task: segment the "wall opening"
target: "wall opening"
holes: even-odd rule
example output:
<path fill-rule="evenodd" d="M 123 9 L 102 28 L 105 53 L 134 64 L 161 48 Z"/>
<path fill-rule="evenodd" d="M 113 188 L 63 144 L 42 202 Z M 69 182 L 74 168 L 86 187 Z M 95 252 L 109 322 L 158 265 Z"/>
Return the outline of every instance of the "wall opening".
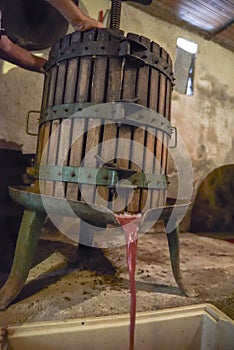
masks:
<path fill-rule="evenodd" d="M 176 52 L 176 56 L 175 61 L 174 70 L 176 81 L 176 85 L 175 90 L 182 94 L 185 94 L 189 96 L 192 96 L 194 92 L 194 81 L 195 63 L 198 46 L 197 44 L 193 42 L 183 38 L 179 37 L 177 40 Z"/>
<path fill-rule="evenodd" d="M 234 214 L 233 210 L 234 196 L 234 164 L 218 168 L 213 171 L 204 179 L 199 188 L 194 203 L 191 218 L 191 224 L 190 228 L 191 232 L 233 232 L 234 226 Z"/>

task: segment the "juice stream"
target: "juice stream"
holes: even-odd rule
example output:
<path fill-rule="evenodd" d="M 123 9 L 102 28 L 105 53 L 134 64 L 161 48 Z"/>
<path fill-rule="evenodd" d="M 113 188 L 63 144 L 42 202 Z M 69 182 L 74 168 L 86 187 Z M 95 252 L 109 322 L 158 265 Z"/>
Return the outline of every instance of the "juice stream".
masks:
<path fill-rule="evenodd" d="M 129 346 L 129 350 L 134 350 L 134 339 L 135 329 L 136 307 L 136 288 L 135 279 L 136 257 L 137 251 L 138 233 L 140 222 L 141 215 L 135 215 L 121 214 L 116 216 L 121 225 L 125 234 L 126 246 L 127 260 L 128 268 L 130 283 L 131 303 L 130 310 L 130 333 Z"/>

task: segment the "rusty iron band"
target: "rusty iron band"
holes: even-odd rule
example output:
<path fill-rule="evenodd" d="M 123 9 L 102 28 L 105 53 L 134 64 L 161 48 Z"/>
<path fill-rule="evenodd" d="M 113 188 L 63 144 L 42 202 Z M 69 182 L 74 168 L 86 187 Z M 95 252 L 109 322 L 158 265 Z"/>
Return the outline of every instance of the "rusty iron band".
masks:
<path fill-rule="evenodd" d="M 75 118 L 95 118 L 106 120 L 110 120 L 110 122 L 130 124 L 128 123 L 138 126 L 144 126 L 161 130 L 171 137 L 172 127 L 170 122 L 164 117 L 162 115 L 151 109 L 134 103 L 111 102 L 109 103 L 103 103 L 99 104 L 91 103 L 74 103 L 58 105 L 49 107 L 41 113 L 39 124 L 41 125 L 49 121 L 53 121 L 58 119 Z"/>
<path fill-rule="evenodd" d="M 28 172 L 32 174 L 35 179 L 51 181 L 56 181 L 74 183 L 101 186 L 106 186 L 110 188 L 121 187 L 119 188 L 134 189 L 140 188 L 144 189 L 167 190 L 167 180 L 165 175 L 161 175 L 141 172 L 137 172 L 132 170 L 124 169 L 111 168 L 104 166 L 100 168 L 76 167 L 74 166 L 42 165 L 35 168 L 29 168 Z"/>
<path fill-rule="evenodd" d="M 64 48 L 51 53 L 50 58 L 45 67 L 46 73 L 54 66 L 65 60 L 76 58 L 85 57 L 96 58 L 96 56 L 117 57 L 121 59 L 125 59 L 134 66 L 139 67 L 146 65 L 157 70 L 164 75 L 171 81 L 172 85 L 174 85 L 174 81 L 175 79 L 173 73 L 166 60 L 157 54 L 152 52 L 148 49 L 142 46 L 142 50 L 139 51 L 138 46 L 135 50 L 136 43 L 133 44 L 131 39 L 125 38 L 120 41 L 110 42 L 112 41 L 95 41 L 75 43 Z M 140 43 L 137 44 L 140 46 Z"/>

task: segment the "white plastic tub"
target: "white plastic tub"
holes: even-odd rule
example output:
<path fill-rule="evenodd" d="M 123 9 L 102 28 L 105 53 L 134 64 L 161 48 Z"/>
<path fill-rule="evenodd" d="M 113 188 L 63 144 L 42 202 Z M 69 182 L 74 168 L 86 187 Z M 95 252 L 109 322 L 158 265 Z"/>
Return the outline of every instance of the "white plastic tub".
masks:
<path fill-rule="evenodd" d="M 201 304 L 188 307 L 182 307 L 154 312 L 137 313 L 137 319 L 135 345 L 135 350 L 143 349 L 148 350 L 234 350 L 234 322 L 215 307 L 209 304 Z M 119 315 L 86 319 L 78 319 L 63 321 L 58 321 L 38 322 L 16 326 L 9 327 L 8 334 L 8 338 L 3 348 L 5 350 L 94 350 L 128 350 L 129 330 L 129 315 Z"/>

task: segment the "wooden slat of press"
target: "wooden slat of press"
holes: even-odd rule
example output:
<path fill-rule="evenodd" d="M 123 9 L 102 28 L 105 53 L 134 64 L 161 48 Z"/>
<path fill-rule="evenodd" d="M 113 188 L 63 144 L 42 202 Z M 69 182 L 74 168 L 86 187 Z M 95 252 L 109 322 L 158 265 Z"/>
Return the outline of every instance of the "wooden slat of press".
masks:
<path fill-rule="evenodd" d="M 45 126 L 43 123 L 43 125 L 39 127 L 38 134 L 37 147 L 36 164 L 40 164 L 41 157 L 43 149 L 43 143 Z M 41 110 L 42 111 L 46 108 L 47 104 L 49 87 L 50 83 L 51 74 L 49 73 L 48 75 L 47 73 L 44 79 L 43 95 L 42 99 Z"/>
<path fill-rule="evenodd" d="M 58 133 L 57 150 L 57 154 L 56 165 L 63 166 L 68 165 L 68 160 L 69 148 L 71 129 L 71 119 L 70 118 L 66 119 L 62 119 L 60 122 L 60 132 Z M 59 68 L 57 82 L 57 89 L 55 95 L 55 105 L 65 104 L 65 96 L 66 90 L 70 90 L 70 82 L 67 78 L 67 73 L 68 61 L 66 60 L 60 63 Z M 54 187 L 54 196 L 59 197 L 64 197 L 65 193 L 66 183 L 55 182 Z M 70 44 L 70 35 L 66 36 L 62 39 L 61 50 L 64 51 Z"/>
<path fill-rule="evenodd" d="M 172 85 L 171 81 L 167 78 L 167 93 L 166 100 L 165 115 L 168 120 L 171 121 L 171 101 L 172 89 Z M 167 54 L 167 60 L 168 66 L 170 70 L 171 72 L 173 68 L 173 67 L 171 58 L 169 54 Z"/>
<path fill-rule="evenodd" d="M 44 124 L 43 140 L 43 144 L 42 148 L 43 150 L 41 162 L 44 166 L 45 165 L 50 163 L 49 155 L 50 156 L 49 152 L 50 144 L 50 137 L 51 133 L 52 123 L 53 122 L 49 121 L 45 123 Z M 58 67 L 57 66 L 53 66 L 50 71 L 50 80 L 48 92 L 47 101 L 45 99 L 45 107 L 52 106 L 54 102 L 55 89 L 58 71 Z M 53 183 L 54 182 L 48 181 L 42 181 L 44 180 L 40 181 L 40 192 L 45 194 L 52 195 L 52 191 L 48 191 L 48 194 L 47 192 L 47 188 L 48 186 L 52 187 Z"/>
<path fill-rule="evenodd" d="M 43 96 L 41 108 L 42 111 L 46 109 L 47 107 L 52 105 L 54 100 L 54 95 L 57 76 L 57 66 L 54 66 L 47 74 L 45 81 L 43 93 Z M 49 140 L 52 121 L 51 123 L 50 121 L 45 123 L 40 127 L 40 132 L 39 136 L 40 144 L 38 145 L 37 158 L 37 163 L 39 166 L 39 163 L 47 164 L 49 145 Z M 40 192 L 45 194 L 46 186 L 46 181 L 41 180 L 43 181 L 40 181 Z M 57 42 L 54 47 L 56 51 L 59 47 L 59 42 Z M 43 154 L 43 158 L 42 160 L 42 156 Z"/>
<path fill-rule="evenodd" d="M 42 148 L 43 148 L 42 158 L 39 164 L 46 165 L 48 164 L 49 146 L 49 141 L 51 129 L 51 123 L 49 122 L 45 123 L 47 124 L 43 124 L 44 128 L 43 137 L 43 144 Z M 40 193 L 44 194 L 48 194 L 46 192 L 46 184 L 50 183 L 50 181 L 42 180 L 40 180 Z"/>
<path fill-rule="evenodd" d="M 60 98 L 61 103 L 70 103 L 74 102 L 74 98 L 75 96 L 77 79 L 78 59 L 74 58 L 75 59 L 71 59 L 64 63 L 64 68 L 65 72 L 63 85 L 64 87 L 63 96 L 61 93 Z M 57 165 L 65 166 L 69 165 L 69 151 L 72 131 L 73 121 L 71 117 L 60 122 L 60 138 L 58 148 L 58 152 Z M 69 46 L 73 45 L 75 39 L 76 41 L 81 38 L 81 33 L 75 32 L 73 35 L 64 37 L 63 41 L 62 50 Z M 66 192 L 68 183 L 64 183 L 63 185 L 55 183 L 55 197 L 63 197 Z"/>
<path fill-rule="evenodd" d="M 121 92 L 122 82 L 121 83 L 122 75 L 122 59 L 115 57 L 110 57 L 108 60 L 108 73 L 106 91 L 106 102 L 111 102 L 120 100 L 121 96 Z M 104 122 L 102 140 L 103 144 L 100 153 L 102 160 L 114 162 L 116 149 L 117 125 L 116 123 L 111 123 L 111 124 L 107 121 Z M 98 189 L 98 197 L 96 197 L 96 204 L 98 204 L 112 208 L 113 192 L 106 186 L 99 186 Z M 109 35 L 106 40 L 116 41 L 117 39 Z M 105 141 L 109 142 L 105 146 Z M 108 201 L 110 202 L 108 206 Z"/>
<path fill-rule="evenodd" d="M 155 146 L 156 138 L 155 140 L 156 129 L 148 127 L 146 129 L 146 139 L 145 143 L 146 151 L 144 157 L 144 165 L 143 170 L 147 173 L 153 173 L 154 167 L 154 154 Z M 159 74 L 157 70 L 149 67 L 148 93 L 148 107 L 154 110 L 156 110 L 157 103 L 158 99 L 158 93 L 157 88 L 158 84 Z M 151 208 L 151 204 L 153 193 L 153 191 L 148 189 L 149 190 L 142 190 L 141 195 L 140 207 L 140 211 L 145 211 Z M 151 52 L 157 52 L 157 44 L 153 42 L 149 42 L 147 45 Z"/>
<path fill-rule="evenodd" d="M 83 102 L 87 102 L 89 97 L 90 91 L 91 70 L 92 68 L 92 58 L 83 56 L 80 59 L 79 73 L 77 86 L 76 101 Z M 82 42 L 87 42 L 87 45 L 90 41 L 94 41 L 96 30 L 97 29 L 93 29 L 93 30 L 82 33 Z"/>
<path fill-rule="evenodd" d="M 100 134 L 102 129 L 101 126 L 101 119 L 89 118 L 88 123 L 88 128 L 85 149 L 85 156 L 83 164 L 84 168 L 85 167 L 97 168 L 97 161 L 96 154 L 98 154 L 99 143 L 101 135 Z M 94 60 L 93 67 L 91 89 L 91 102 L 98 103 L 103 103 L 105 96 L 107 64 L 107 56 L 97 56 Z M 81 195 L 83 200 L 88 203 L 94 203 L 95 201 L 96 185 L 82 185 L 82 191 Z M 98 30 L 97 40 L 100 40 L 102 37 L 103 31 Z"/>
<path fill-rule="evenodd" d="M 83 139 L 84 127 L 84 119 L 74 118 L 70 119 L 71 134 L 70 132 L 71 142 L 72 142 L 70 152 L 68 166 L 80 166 L 81 161 L 82 157 Z M 66 78 L 66 88 L 64 96 L 64 103 L 72 103 L 76 102 L 76 94 L 78 78 L 79 66 L 80 59 L 78 57 L 69 59 L 68 64 Z M 78 184 L 74 183 L 68 183 L 65 190 L 67 199 L 78 200 Z M 81 41 L 81 32 L 74 32 L 71 36 L 71 46 L 79 45 Z M 81 134 L 81 137 L 77 136 Z"/>
<path fill-rule="evenodd" d="M 36 164 L 39 165 L 41 160 L 41 157 L 43 149 L 43 143 L 45 127 L 45 124 L 42 124 L 39 128 L 38 136 L 37 151 L 36 160 Z"/>
<path fill-rule="evenodd" d="M 130 168 L 139 172 L 144 171 L 144 155 L 145 131 L 145 127 L 138 127 L 133 129 L 132 140 L 138 144 L 132 144 L 131 160 L 130 164 Z M 139 99 L 139 103 L 144 106 L 148 108 L 148 95 L 149 73 L 149 66 L 145 65 L 145 66 L 139 68 L 138 71 L 136 87 L 136 94 Z M 144 203 L 141 203 L 142 199 L 144 202 L 147 197 L 147 192 L 144 192 L 144 196 L 142 197 L 142 189 L 138 189 L 134 191 L 134 195 L 132 201 L 127 207 L 127 211 L 134 213 L 138 213 L 140 210 L 140 206 L 144 207 Z M 150 39 L 140 36 L 140 41 L 150 49 Z"/>
<path fill-rule="evenodd" d="M 46 74 L 44 84 L 43 92 L 43 96 L 42 100 L 41 109 L 42 111 L 45 110 L 48 105 L 49 92 L 51 85 L 51 70 L 50 72 Z"/>
<path fill-rule="evenodd" d="M 149 97 L 149 108 L 153 109 L 155 111 L 159 110 L 158 109 L 158 105 L 159 89 L 160 88 L 159 83 L 159 72 L 156 68 L 151 68 L 150 78 Z M 156 160 L 157 138 L 157 134 L 156 129 L 152 129 L 152 133 L 154 136 L 154 157 L 152 167 L 152 171 L 155 175 L 157 169 L 156 164 Z M 158 200 L 159 192 L 158 190 L 152 190 L 151 193 L 151 198 L 150 208 L 155 208 L 157 205 Z M 153 42 L 151 42 L 151 52 L 159 56 L 160 54 L 160 47 L 157 43 Z"/>
<path fill-rule="evenodd" d="M 102 141 L 102 135 L 101 134 L 103 130 L 101 126 L 102 120 L 93 118 L 88 120 L 88 130 L 86 142 L 85 155 L 90 152 L 91 157 L 88 157 L 88 164 L 85 160 L 84 165 L 85 166 L 96 168 L 98 163 L 97 162 L 96 154 L 99 154 L 99 148 L 98 144 Z M 105 88 L 107 65 L 107 57 L 97 57 L 94 62 L 93 79 L 91 95 L 91 102 L 101 103 L 104 101 L 105 93 Z M 86 186 L 82 186 L 82 190 L 84 191 L 86 196 L 85 201 L 89 203 L 94 203 L 95 199 L 96 191 L 96 185 L 88 185 Z"/>
<path fill-rule="evenodd" d="M 117 126 L 117 130 L 116 151 L 116 155 L 115 159 L 116 159 L 117 168 L 129 169 L 129 162 L 131 151 L 131 140 L 132 128 L 130 125 L 122 124 Z M 128 202 L 131 197 L 131 196 L 128 190 L 121 189 L 118 189 L 118 195 L 117 193 L 113 194 L 112 201 L 112 205 L 111 209 L 115 212 L 122 212 L 126 211 L 126 209 Z"/>
<path fill-rule="evenodd" d="M 90 95 L 92 79 L 92 57 L 81 57 L 79 60 L 79 68 L 77 86 L 76 98 L 76 102 L 90 102 Z M 74 144 L 71 151 L 70 163 L 78 166 L 81 164 L 83 157 L 83 151 L 85 147 L 86 134 L 86 130 L 87 126 L 84 119 L 75 119 L 73 127 L 73 137 L 76 132 L 80 132 L 81 136 L 79 138 Z M 86 32 L 82 33 L 82 42 L 86 42 L 93 41 L 95 37 L 96 29 Z M 82 199 L 81 193 L 82 185 L 79 185 L 77 189 L 78 189 L 78 193 L 73 196 L 77 197 L 73 199 L 83 200 Z"/>
<path fill-rule="evenodd" d="M 129 169 L 129 162 L 131 154 L 131 143 L 132 125 L 119 125 L 118 128 L 118 138 L 116 148 L 116 159 L 117 167 L 123 168 L 125 169 Z M 122 97 L 123 100 L 131 100 L 136 98 L 136 85 L 137 69 L 127 62 L 125 62 L 123 74 L 123 78 Z M 129 198 L 129 191 L 122 191 L 113 202 L 112 209 L 115 212 L 124 212 L 127 206 Z M 124 143 L 119 139 L 124 139 Z"/>
<path fill-rule="evenodd" d="M 146 144 L 145 148 L 146 148 L 145 152 L 144 163 L 144 172 L 147 173 L 153 173 L 154 169 L 154 160 L 155 140 L 155 133 L 156 135 L 155 129 L 148 127 L 145 129 L 147 130 L 146 135 Z M 150 209 L 151 207 L 151 203 L 153 194 L 153 190 L 149 189 L 145 189 L 147 190 L 142 190 L 141 196 L 140 211 L 143 212 Z"/>
<path fill-rule="evenodd" d="M 43 90 L 43 94 L 41 107 L 41 111 L 42 111 L 46 108 L 48 99 L 48 95 L 50 83 L 51 77 L 51 73 L 47 73 L 45 77 Z M 40 128 L 43 130 L 39 130 L 40 136 L 39 138 L 38 136 L 37 154 L 37 163 L 41 162 L 40 161 L 42 149 L 43 137 L 44 128 Z"/>
<path fill-rule="evenodd" d="M 165 115 L 168 120 L 171 121 L 171 101 L 172 89 L 172 85 L 171 81 L 167 78 L 167 87 L 166 100 Z M 165 161 L 165 174 L 167 174 L 168 153 L 169 141 L 169 137 L 167 137 L 166 140 L 166 145 L 167 153 Z M 171 58 L 169 54 L 167 54 L 167 62 L 170 70 L 172 71 L 173 67 L 172 66 L 172 62 Z"/>
<path fill-rule="evenodd" d="M 40 165 L 43 149 L 44 140 L 45 136 L 45 130 L 46 128 L 44 123 L 43 125 L 39 126 L 38 137 L 37 144 L 37 148 L 36 163 L 38 167 Z M 49 94 L 49 88 L 51 84 L 52 76 L 52 69 L 45 77 L 44 84 L 42 102 L 41 107 L 41 111 L 42 111 L 47 107 Z M 37 184 L 38 180 L 34 183 Z"/>
<path fill-rule="evenodd" d="M 158 112 L 165 117 L 166 97 L 167 84 L 166 80 L 167 80 L 166 76 L 162 73 L 160 73 L 160 82 L 159 101 Z M 161 142 L 159 149 L 161 148 L 161 157 L 160 164 L 161 162 L 160 174 L 165 174 L 165 159 L 167 155 L 167 152 L 165 152 L 165 148 L 163 144 L 164 140 L 164 134 L 161 130 L 157 132 L 157 138 L 162 141 Z M 159 199 L 158 206 L 160 206 L 164 205 L 165 199 L 165 191 L 161 190 L 159 195 Z M 167 60 L 167 53 L 162 47 L 160 50 L 160 58 L 164 60 Z"/>
<path fill-rule="evenodd" d="M 45 125 L 44 124 L 39 127 L 38 137 L 37 146 L 36 162 L 35 163 L 37 167 L 40 166 L 42 152 L 43 150 L 43 142 L 45 127 Z M 39 181 L 38 179 L 35 179 L 34 186 L 34 188 L 36 192 L 40 192 L 40 188 Z M 41 183 L 41 190 L 43 193 L 44 189 L 44 184 Z"/>
<path fill-rule="evenodd" d="M 57 128 L 60 127 L 60 120 L 53 120 L 51 126 L 50 141 L 49 145 L 48 158 L 48 164 L 52 166 L 57 164 L 58 154 L 60 147 L 60 130 Z M 54 98 L 53 105 L 59 105 L 63 103 L 64 86 L 66 70 L 67 62 L 63 61 L 59 63 L 57 70 L 57 76 L 54 94 Z M 46 181 L 46 195 L 53 195 L 57 194 L 56 183 L 52 181 Z M 60 49 L 64 48 L 63 47 L 63 39 L 61 39 L 60 44 L 61 45 Z"/>
<path fill-rule="evenodd" d="M 163 136 L 163 141 L 162 160 L 162 170 L 164 175 L 166 174 L 166 170 L 168 154 L 168 137 L 166 133 L 164 133 Z M 168 80 L 169 80 L 165 75 L 165 82 L 166 80 L 165 86 L 165 90 L 164 109 L 164 115 L 166 119 L 169 119 L 168 101 L 171 96 L 170 97 L 171 90 L 168 84 Z M 161 191 L 161 204 L 159 205 L 164 205 L 166 200 L 166 195 L 167 191 L 165 190 L 163 191 Z M 169 64 L 168 57 L 169 57 L 168 53 L 164 50 L 161 51 L 162 58 L 164 58 L 167 63 L 166 66 L 170 65 Z"/>
<path fill-rule="evenodd" d="M 171 100 L 172 86 L 171 82 L 167 77 L 166 82 L 166 88 L 165 107 L 165 118 L 170 121 L 171 119 L 170 108 L 171 110 Z M 163 158 L 163 162 L 162 162 L 165 175 L 167 172 L 167 168 L 168 152 L 169 138 L 165 133 L 164 138 L 164 143 Z M 172 62 L 170 57 L 168 53 L 167 56 L 167 60 L 168 68 L 169 66 L 172 71 Z"/>

